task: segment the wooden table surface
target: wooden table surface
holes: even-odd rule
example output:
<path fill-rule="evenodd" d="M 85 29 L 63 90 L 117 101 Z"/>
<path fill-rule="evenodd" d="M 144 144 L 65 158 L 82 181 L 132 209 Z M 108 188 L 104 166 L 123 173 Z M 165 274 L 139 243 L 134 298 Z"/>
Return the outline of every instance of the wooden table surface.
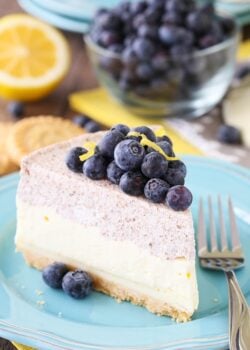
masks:
<path fill-rule="evenodd" d="M 64 81 L 56 91 L 47 98 L 41 101 L 27 104 L 25 107 L 25 115 L 27 116 L 44 114 L 66 116 L 64 117 L 69 117 L 74 114 L 69 108 L 67 100 L 67 97 L 71 92 L 83 89 L 87 89 L 95 87 L 97 83 L 85 52 L 81 35 L 69 33 L 65 33 L 65 34 L 69 41 L 74 59 L 70 72 Z M 21 9 L 15 0 L 0 0 L 0 17 L 4 15 L 22 11 Z M 3 100 L 0 99 L 0 120 L 11 120 L 11 116 L 7 113 L 7 103 Z M 0 338 L 0 350 L 14 350 L 15 348 L 7 341 Z M 206 126 L 206 133 L 210 134 L 211 138 L 214 134 L 215 125 L 209 129 L 209 126 Z M 250 166 L 247 162 L 243 161 L 243 165 Z"/>

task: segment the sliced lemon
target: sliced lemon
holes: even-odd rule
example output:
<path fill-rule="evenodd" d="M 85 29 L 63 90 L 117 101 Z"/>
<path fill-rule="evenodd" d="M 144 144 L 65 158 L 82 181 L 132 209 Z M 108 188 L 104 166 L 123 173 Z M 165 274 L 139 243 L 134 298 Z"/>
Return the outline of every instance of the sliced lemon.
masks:
<path fill-rule="evenodd" d="M 67 42 L 63 36 L 59 31 L 44 23 L 28 15 L 22 14 L 13 14 L 0 18 L 0 95 L 6 98 L 23 101 L 35 100 L 45 96 L 55 89 L 67 73 L 70 63 L 70 51 Z"/>

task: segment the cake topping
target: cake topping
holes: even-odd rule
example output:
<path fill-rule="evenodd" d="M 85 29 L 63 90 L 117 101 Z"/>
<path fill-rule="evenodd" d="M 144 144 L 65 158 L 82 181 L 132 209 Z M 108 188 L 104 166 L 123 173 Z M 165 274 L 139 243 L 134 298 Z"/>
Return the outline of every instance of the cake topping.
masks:
<path fill-rule="evenodd" d="M 71 271 L 66 274 L 63 278 L 62 285 L 62 287 L 65 293 L 76 299 L 80 299 L 84 298 L 88 295 L 89 295 L 92 289 L 92 280 L 88 274 L 84 271 L 80 270 L 75 270 L 77 271 Z"/>
<path fill-rule="evenodd" d="M 123 192 L 130 195 L 137 196 L 143 195 L 148 199 L 155 203 L 165 203 L 174 210 L 185 210 L 192 204 L 192 193 L 184 186 L 186 173 L 186 167 L 184 163 L 175 156 L 171 139 L 165 133 L 164 129 L 162 128 L 155 132 L 148 127 L 144 126 L 138 127 L 131 131 L 126 125 L 118 124 L 105 134 L 97 146 L 93 143 L 88 143 L 84 144 L 84 149 L 79 147 L 71 150 L 66 159 L 67 166 L 73 171 L 82 172 L 88 177 L 94 180 L 107 179 L 111 182 L 119 186 Z M 83 150 L 81 154 L 79 150 Z"/>
<path fill-rule="evenodd" d="M 76 148 L 71 149 L 66 158 L 66 164 L 70 170 L 74 171 L 75 172 L 82 172 L 83 163 L 81 159 L 82 155 L 88 154 L 88 152 L 86 148 L 78 147 L 74 147 Z"/>
<path fill-rule="evenodd" d="M 185 186 L 180 185 L 170 188 L 169 190 L 166 197 L 166 201 L 169 206 L 173 209 L 177 211 L 183 211 L 187 209 L 191 204 L 193 199 L 192 194 Z"/>

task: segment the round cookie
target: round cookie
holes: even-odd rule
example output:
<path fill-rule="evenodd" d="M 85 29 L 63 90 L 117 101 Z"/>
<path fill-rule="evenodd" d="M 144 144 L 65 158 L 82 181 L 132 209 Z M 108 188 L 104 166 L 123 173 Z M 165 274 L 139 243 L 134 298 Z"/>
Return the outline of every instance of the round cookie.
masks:
<path fill-rule="evenodd" d="M 66 120 L 58 117 L 46 116 L 40 116 L 36 117 L 32 117 L 20 120 L 13 127 L 9 135 L 7 145 L 8 143 L 8 151 L 11 158 L 15 163 L 19 165 L 23 157 L 32 152 L 38 149 L 49 145 L 55 143 L 69 139 L 75 136 L 81 135 L 84 132 L 82 128 L 78 127 L 69 120 Z"/>
<path fill-rule="evenodd" d="M 18 169 L 17 165 L 12 161 L 7 151 L 7 142 L 8 136 L 13 126 L 13 123 L 9 122 L 0 122 L 0 176 L 3 175 L 7 174 Z"/>

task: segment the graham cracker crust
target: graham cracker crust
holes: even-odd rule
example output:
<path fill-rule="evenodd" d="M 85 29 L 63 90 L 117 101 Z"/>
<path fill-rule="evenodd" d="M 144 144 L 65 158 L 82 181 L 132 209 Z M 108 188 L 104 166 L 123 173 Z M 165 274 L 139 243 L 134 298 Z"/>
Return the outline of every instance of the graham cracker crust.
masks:
<path fill-rule="evenodd" d="M 128 301 L 136 305 L 142 306 L 146 308 L 151 312 L 156 314 L 160 316 L 169 316 L 178 322 L 185 322 L 191 319 L 192 314 L 189 314 L 186 312 L 178 310 L 167 304 L 141 293 L 136 292 L 121 285 L 111 282 L 96 274 L 89 273 L 93 280 L 94 289 L 98 291 L 106 294 L 113 297 L 118 301 Z M 27 264 L 35 268 L 40 270 L 54 262 L 54 260 L 50 258 L 43 256 L 39 256 L 35 253 L 28 249 L 20 248 L 16 248 L 22 253 L 24 257 Z M 70 268 L 76 269 L 78 267 L 70 265 Z"/>

